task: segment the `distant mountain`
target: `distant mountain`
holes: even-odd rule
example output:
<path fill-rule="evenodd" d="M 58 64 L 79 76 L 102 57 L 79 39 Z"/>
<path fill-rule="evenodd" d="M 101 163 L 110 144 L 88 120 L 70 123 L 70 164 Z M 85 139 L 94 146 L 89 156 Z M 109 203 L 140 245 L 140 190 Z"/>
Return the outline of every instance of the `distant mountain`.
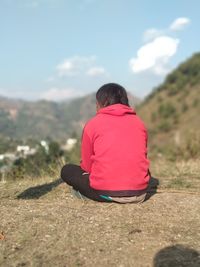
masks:
<path fill-rule="evenodd" d="M 193 153 L 195 153 L 199 150 L 200 140 L 200 65 L 200 53 L 198 53 L 193 55 L 190 59 L 181 64 L 171 73 L 167 76 L 163 84 L 153 90 L 151 94 L 146 98 L 137 110 L 139 114 L 145 122 L 150 134 L 150 143 L 153 148 L 157 147 L 158 151 L 178 149 L 184 146 Z"/>
<path fill-rule="evenodd" d="M 75 132 L 80 134 L 83 126 L 88 119 L 95 115 L 95 109 L 96 105 L 95 100 L 95 94 L 91 94 L 86 96 L 69 101 L 60 103 L 47 101 L 41 100 L 43 101 L 32 102 L 21 100 L 11 99 L 3 97 L 0 97 L 0 136 L 7 136 L 16 139 L 25 139 L 29 138 L 40 139 L 50 138 L 59 140 L 64 139 L 71 135 Z M 129 94 L 130 103 L 136 105 L 140 100 Z"/>
<path fill-rule="evenodd" d="M 166 78 L 163 84 L 154 89 L 150 95 L 136 108 L 137 112 L 144 121 L 149 131 L 150 151 L 156 151 L 159 153 L 174 151 L 182 156 L 183 146 L 189 155 L 194 156 L 198 154 L 200 150 L 200 92 L 200 53 L 197 53 L 180 65 L 171 73 Z M 11 99 L 0 97 L 0 137 L 10 137 L 16 139 L 26 139 L 31 138 L 39 140 L 49 138 L 56 140 L 63 140 L 75 133 L 80 134 L 83 126 L 88 119 L 95 115 L 95 94 L 91 94 L 86 96 L 69 101 L 60 103 L 45 101 L 30 102 L 21 100 Z M 130 103 L 135 105 L 138 104 L 138 99 L 129 95 Z"/>

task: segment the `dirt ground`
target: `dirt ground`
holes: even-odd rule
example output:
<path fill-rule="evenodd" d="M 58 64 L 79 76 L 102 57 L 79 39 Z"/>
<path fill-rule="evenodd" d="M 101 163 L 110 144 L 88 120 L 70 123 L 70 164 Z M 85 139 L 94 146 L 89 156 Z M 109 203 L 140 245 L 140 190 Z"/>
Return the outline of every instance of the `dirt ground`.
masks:
<path fill-rule="evenodd" d="M 198 189 L 193 193 L 176 192 L 168 190 L 155 194 L 147 201 L 142 204 L 128 204 L 102 203 L 78 199 L 72 196 L 67 186 L 58 180 L 48 180 L 42 180 L 0 183 L 0 266 L 49 266 L 70 266 L 89 266 L 145 267 L 149 266 L 156 267 L 177 266 L 200 267 L 200 193 Z"/>

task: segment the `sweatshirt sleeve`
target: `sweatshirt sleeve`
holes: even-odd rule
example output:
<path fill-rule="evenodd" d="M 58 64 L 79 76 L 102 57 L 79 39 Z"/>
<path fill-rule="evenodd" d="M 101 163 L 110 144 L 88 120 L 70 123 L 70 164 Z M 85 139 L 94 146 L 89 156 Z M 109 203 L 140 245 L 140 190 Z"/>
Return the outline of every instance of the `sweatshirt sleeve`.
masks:
<path fill-rule="evenodd" d="M 91 165 L 92 165 L 91 161 L 91 157 L 93 153 L 93 146 L 90 138 L 85 130 L 84 128 L 82 136 L 81 149 L 81 168 L 87 172 L 90 173 L 91 171 Z"/>

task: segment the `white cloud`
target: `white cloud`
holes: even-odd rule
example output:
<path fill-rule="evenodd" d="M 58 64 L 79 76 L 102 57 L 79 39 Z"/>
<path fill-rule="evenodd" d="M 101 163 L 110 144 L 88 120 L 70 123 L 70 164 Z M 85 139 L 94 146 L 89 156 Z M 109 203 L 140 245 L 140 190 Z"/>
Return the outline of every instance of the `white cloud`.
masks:
<path fill-rule="evenodd" d="M 105 69 L 101 66 L 96 66 L 96 56 L 83 57 L 79 56 L 75 56 L 70 58 L 65 59 L 62 63 L 56 66 L 57 74 L 59 77 L 70 76 L 74 76 L 82 74 L 82 75 L 86 75 L 92 77 L 100 76 L 102 75 L 106 75 L 107 73 Z"/>
<path fill-rule="evenodd" d="M 85 73 L 89 76 L 94 76 L 92 77 L 100 76 L 106 74 L 106 72 L 104 68 L 102 67 L 93 67 L 91 68 Z"/>
<path fill-rule="evenodd" d="M 155 74 L 160 75 L 166 74 L 169 70 L 167 63 L 168 63 L 170 58 L 176 53 L 178 47 L 179 41 L 180 40 L 167 36 L 160 36 L 156 38 L 153 41 L 146 44 L 140 48 L 137 52 L 137 56 L 136 58 L 132 58 L 129 63 L 132 71 L 135 73 L 138 73 L 143 71 L 150 70 L 154 72 Z"/>
<path fill-rule="evenodd" d="M 51 101 L 59 101 L 76 97 L 83 95 L 78 91 L 72 88 L 63 88 L 65 89 L 57 88 L 50 88 L 50 89 L 44 92 L 40 95 L 40 98 L 43 99 Z"/>
<path fill-rule="evenodd" d="M 151 29 L 146 30 L 143 35 L 143 39 L 145 42 L 150 41 L 153 39 L 154 39 L 159 36 L 163 34 L 163 31 L 153 28 L 149 28 Z"/>
<path fill-rule="evenodd" d="M 185 17 L 181 17 L 176 19 L 175 19 L 172 24 L 171 24 L 169 28 L 170 28 L 170 30 L 174 31 L 178 31 L 183 29 L 190 23 L 190 19 Z"/>
<path fill-rule="evenodd" d="M 148 70 L 154 71 L 153 72 L 158 75 L 164 75 L 170 71 L 168 63 L 171 57 L 176 54 L 177 50 L 180 40 L 176 38 L 170 37 L 170 36 L 174 31 L 178 31 L 182 30 L 190 23 L 190 19 L 185 17 L 179 17 L 172 22 L 168 28 L 162 29 L 150 28 L 145 31 L 143 35 L 143 40 L 147 43 L 139 49 L 137 53 L 137 57 L 131 59 L 129 63 L 131 68 L 134 73 L 137 73 Z"/>
<path fill-rule="evenodd" d="M 71 75 L 76 75 L 88 68 L 91 67 L 92 64 L 94 64 L 96 58 L 95 56 L 85 57 L 75 56 L 64 60 L 64 62 L 60 64 L 56 67 L 59 77 Z"/>
<path fill-rule="evenodd" d="M 181 17 L 176 19 L 170 24 L 171 25 L 167 28 L 161 29 L 151 28 L 147 29 L 144 33 L 143 36 L 143 40 L 146 42 L 148 42 L 160 36 L 167 35 L 171 33 L 172 31 L 176 31 L 183 30 L 186 26 L 186 25 L 190 24 L 190 19 L 185 17 Z"/>

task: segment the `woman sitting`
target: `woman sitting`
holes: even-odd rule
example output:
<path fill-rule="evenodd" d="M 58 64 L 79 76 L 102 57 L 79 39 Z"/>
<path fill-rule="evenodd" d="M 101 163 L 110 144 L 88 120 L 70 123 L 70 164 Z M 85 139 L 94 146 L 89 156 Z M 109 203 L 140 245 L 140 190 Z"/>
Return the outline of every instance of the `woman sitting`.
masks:
<path fill-rule="evenodd" d="M 126 203 L 142 203 L 145 199 L 148 185 L 150 177 L 149 172 L 149 161 L 147 157 L 147 131 L 143 123 L 134 110 L 129 105 L 128 99 L 126 91 L 121 85 L 110 83 L 102 86 L 96 93 L 96 107 L 97 111 L 96 116 L 89 120 L 85 125 L 82 136 L 81 153 L 81 162 L 80 166 L 69 164 L 65 165 L 61 171 L 61 177 L 68 185 L 72 186 L 74 190 L 79 191 L 82 195 L 94 200 L 99 201 Z"/>

